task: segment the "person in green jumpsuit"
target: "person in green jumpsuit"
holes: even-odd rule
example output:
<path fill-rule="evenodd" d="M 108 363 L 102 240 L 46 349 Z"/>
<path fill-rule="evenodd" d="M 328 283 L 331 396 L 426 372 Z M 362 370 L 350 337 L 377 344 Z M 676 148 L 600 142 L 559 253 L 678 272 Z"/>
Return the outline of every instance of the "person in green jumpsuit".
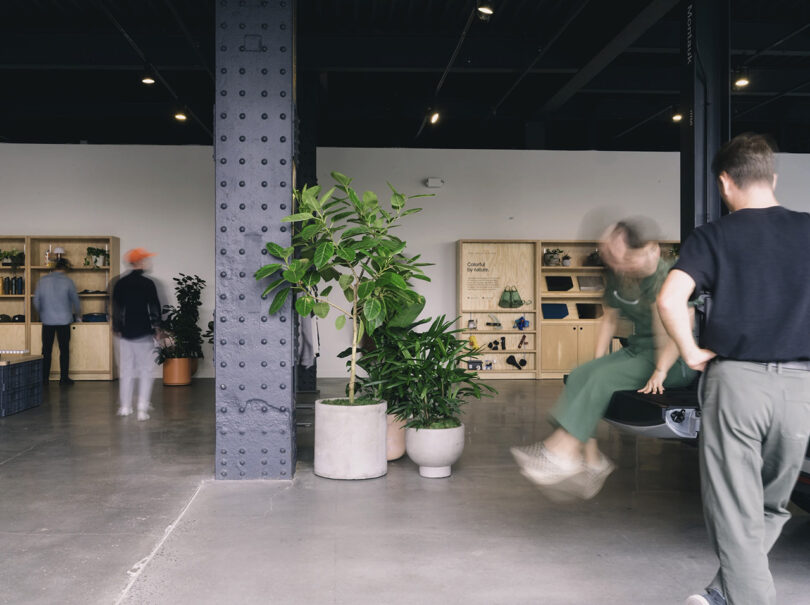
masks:
<path fill-rule="evenodd" d="M 604 298 L 605 307 L 596 342 L 595 359 L 573 370 L 569 375 L 564 390 L 551 414 L 551 421 L 556 430 L 544 440 L 533 445 L 510 448 L 525 477 L 541 486 L 554 486 L 572 478 L 578 496 L 590 498 L 596 495 L 615 466 L 598 448 L 594 435 L 599 421 L 603 417 L 614 391 L 636 389 L 644 393 L 662 393 L 666 387 L 677 387 L 689 385 L 697 375 L 679 357 L 677 347 L 662 327 L 655 304 L 656 298 L 672 264 L 662 258 L 654 226 L 650 221 L 640 218 L 622 221 L 609 228 L 600 245 L 600 254 L 608 269 Z M 608 355 L 608 350 L 620 318 L 632 322 L 633 332 L 624 348 Z"/>

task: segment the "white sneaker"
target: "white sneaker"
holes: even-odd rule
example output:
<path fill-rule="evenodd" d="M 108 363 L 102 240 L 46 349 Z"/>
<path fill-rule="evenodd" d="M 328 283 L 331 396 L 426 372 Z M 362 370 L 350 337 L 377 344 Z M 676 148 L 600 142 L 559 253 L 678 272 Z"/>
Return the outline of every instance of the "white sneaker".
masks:
<path fill-rule="evenodd" d="M 720 594 L 717 590 L 711 589 L 704 593 L 700 594 L 694 594 L 687 598 L 684 605 L 727 605 L 727 602 L 724 596 Z"/>
<path fill-rule="evenodd" d="M 150 415 L 145 411 L 138 411 L 137 416 L 137 420 L 140 421 L 145 421 L 149 419 L 150 419 Z"/>
<path fill-rule="evenodd" d="M 585 499 L 590 499 L 596 496 L 601 490 L 607 478 L 616 468 L 615 464 L 602 453 L 598 464 L 594 466 L 584 464 L 585 472 L 576 478 L 581 481 L 582 490 L 580 495 Z"/>
<path fill-rule="evenodd" d="M 117 415 L 120 416 L 128 416 L 132 414 L 133 412 L 132 408 L 123 407 L 119 407 L 117 411 Z"/>
<path fill-rule="evenodd" d="M 542 441 L 540 441 L 530 445 L 520 446 L 515 446 L 509 449 L 516 462 L 522 466 L 530 463 L 531 459 L 538 457 L 545 448 Z"/>
<path fill-rule="evenodd" d="M 550 452 L 542 443 L 525 449 L 514 448 L 510 450 L 521 468 L 522 475 L 537 485 L 550 485 L 558 483 L 582 471 L 582 460 L 571 460 Z M 529 455 L 526 450 L 538 453 L 533 456 Z"/>

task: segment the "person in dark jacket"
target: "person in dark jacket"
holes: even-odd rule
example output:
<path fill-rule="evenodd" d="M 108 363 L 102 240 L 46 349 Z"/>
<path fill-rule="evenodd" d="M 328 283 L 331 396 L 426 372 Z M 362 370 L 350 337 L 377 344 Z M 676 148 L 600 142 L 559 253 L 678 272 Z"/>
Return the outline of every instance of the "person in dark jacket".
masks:
<path fill-rule="evenodd" d="M 137 417 L 139 421 L 147 420 L 153 382 L 155 335 L 161 316 L 161 307 L 154 282 L 143 274 L 152 267 L 149 259 L 155 255 L 142 248 L 136 248 L 126 253 L 125 258 L 132 270 L 120 278 L 113 288 L 113 331 L 119 338 L 119 404 L 118 415 L 125 416 L 132 414 L 136 380 L 138 381 L 137 400 Z"/>
<path fill-rule="evenodd" d="M 65 273 L 69 266 L 65 259 L 59 259 L 51 273 L 42 277 L 37 285 L 33 299 L 33 303 L 40 316 L 42 327 L 43 380 L 47 385 L 49 378 L 54 340 L 55 336 L 58 341 L 60 356 L 60 385 L 71 385 L 75 382 L 69 378 L 69 357 L 70 325 L 74 320 L 74 315 L 80 315 L 80 301 L 74 283 Z"/>

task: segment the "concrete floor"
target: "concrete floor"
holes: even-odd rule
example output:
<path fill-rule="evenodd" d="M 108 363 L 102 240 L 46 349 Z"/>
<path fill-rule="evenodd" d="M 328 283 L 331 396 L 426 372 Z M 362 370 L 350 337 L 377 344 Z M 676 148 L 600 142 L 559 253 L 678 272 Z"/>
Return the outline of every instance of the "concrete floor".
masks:
<path fill-rule="evenodd" d="M 311 429 L 300 430 L 300 459 L 294 482 L 211 482 L 214 449 L 212 380 L 197 380 L 192 387 L 156 388 L 153 419 L 145 423 L 114 417 L 115 383 L 82 383 L 66 390 L 52 384 L 42 407 L 0 420 L 0 603 L 343 604 L 675 604 L 708 581 L 716 566 L 706 538 L 699 502 L 696 449 L 685 444 L 624 437 L 603 423 L 599 436 L 604 449 L 620 466 L 594 501 L 564 504 L 550 502 L 519 475 L 508 453 L 508 445 L 533 441 L 548 432 L 544 414 L 561 389 L 560 381 L 497 381 L 498 397 L 469 405 L 466 451 L 449 480 L 421 479 L 408 458 L 390 464 L 387 477 L 363 482 L 340 482 L 316 478 L 311 471 Z M 771 556 L 781 604 L 810 604 L 810 516 L 797 511 Z M 324 397 L 341 391 L 340 381 L 324 380 L 320 384 Z"/>

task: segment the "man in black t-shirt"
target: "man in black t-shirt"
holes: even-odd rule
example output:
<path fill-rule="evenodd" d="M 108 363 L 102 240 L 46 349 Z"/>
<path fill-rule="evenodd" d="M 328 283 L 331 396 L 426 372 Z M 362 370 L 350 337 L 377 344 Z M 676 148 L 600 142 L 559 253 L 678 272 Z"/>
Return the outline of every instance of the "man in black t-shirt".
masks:
<path fill-rule="evenodd" d="M 701 385 L 702 428 L 700 436 L 700 461 L 703 504 L 709 535 L 720 561 L 720 569 L 704 594 L 689 597 L 687 605 L 770 605 L 777 602 L 767 556 L 790 516 L 787 506 L 805 454 L 810 433 L 810 263 L 806 262 L 810 235 L 810 215 L 781 208 L 774 195 L 774 153 L 764 138 L 757 135 L 741 135 L 726 143 L 715 158 L 712 166 L 721 195 L 732 214 L 696 229 L 682 246 L 680 258 L 667 278 L 657 299 L 662 322 L 690 368 L 705 371 Z M 702 292 L 711 294 L 711 314 L 697 344 L 691 332 L 686 301 Z"/>

